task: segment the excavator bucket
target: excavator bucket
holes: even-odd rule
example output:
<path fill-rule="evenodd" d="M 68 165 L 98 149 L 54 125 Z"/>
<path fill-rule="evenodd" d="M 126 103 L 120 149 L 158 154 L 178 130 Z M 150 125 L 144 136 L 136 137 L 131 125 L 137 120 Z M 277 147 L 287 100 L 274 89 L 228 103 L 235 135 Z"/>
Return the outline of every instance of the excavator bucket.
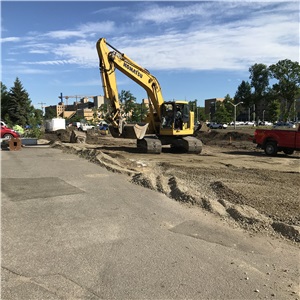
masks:
<path fill-rule="evenodd" d="M 118 128 L 113 127 L 112 125 L 110 126 L 109 127 L 110 132 L 114 138 L 120 138 L 137 139 L 139 140 L 144 138 L 145 135 L 149 124 L 142 125 L 134 124 L 127 124 L 123 126 L 122 131 L 121 133 L 120 133 Z"/>

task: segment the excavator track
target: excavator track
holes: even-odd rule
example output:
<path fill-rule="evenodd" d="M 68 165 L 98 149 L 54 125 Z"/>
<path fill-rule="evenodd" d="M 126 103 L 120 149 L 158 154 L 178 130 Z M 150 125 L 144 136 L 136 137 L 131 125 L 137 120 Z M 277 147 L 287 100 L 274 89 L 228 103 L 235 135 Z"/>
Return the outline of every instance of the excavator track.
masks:
<path fill-rule="evenodd" d="M 146 137 L 140 140 L 137 140 L 137 147 L 143 151 L 143 152 L 148 153 L 156 154 L 160 154 L 162 150 L 162 145 L 160 140 L 156 137 Z"/>
<path fill-rule="evenodd" d="M 202 151 L 202 144 L 201 140 L 198 139 L 194 137 L 189 136 L 187 137 L 183 137 L 182 139 L 184 142 L 184 147 L 187 152 L 190 153 L 200 154 Z"/>
<path fill-rule="evenodd" d="M 185 136 L 187 137 L 177 138 L 179 139 L 174 139 L 171 144 L 172 147 L 175 148 L 184 150 L 184 152 L 189 153 L 200 154 L 202 151 L 202 144 L 201 140 L 191 136 Z"/>

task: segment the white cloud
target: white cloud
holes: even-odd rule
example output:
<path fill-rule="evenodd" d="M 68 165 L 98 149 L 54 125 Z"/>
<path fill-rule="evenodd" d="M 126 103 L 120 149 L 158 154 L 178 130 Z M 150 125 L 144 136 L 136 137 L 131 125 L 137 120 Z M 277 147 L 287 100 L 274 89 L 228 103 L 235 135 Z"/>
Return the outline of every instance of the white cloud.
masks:
<path fill-rule="evenodd" d="M 13 42 L 17 42 L 21 41 L 21 38 L 17 37 L 7 37 L 5 38 L 0 38 L 0 42 L 2 43 Z"/>
<path fill-rule="evenodd" d="M 74 64 L 77 62 L 74 60 L 48 60 L 50 61 L 45 61 L 29 62 L 24 62 L 21 64 L 26 65 L 46 65 L 44 66 L 49 65 L 47 66 L 54 65 L 52 66 L 57 65 L 55 66 L 69 64 Z"/>
<path fill-rule="evenodd" d="M 168 6 L 167 13 L 162 12 L 156 5 L 147 15 L 143 13 L 136 16 L 159 22 L 182 19 L 186 19 L 192 15 L 206 14 L 203 10 L 211 6 L 207 14 L 211 22 L 210 26 L 203 26 L 203 21 L 193 19 L 193 25 L 186 29 L 175 29 L 175 25 L 170 32 L 153 37 L 135 39 L 133 48 L 130 39 L 122 39 L 119 47 L 114 45 L 146 68 L 163 69 L 171 69 L 212 70 L 217 69 L 240 70 L 247 69 L 252 63 L 263 63 L 270 64 L 275 63 L 279 60 L 288 58 L 295 61 L 299 60 L 299 28 L 297 11 L 295 11 L 295 3 L 280 6 L 267 3 L 259 3 L 254 7 L 250 2 L 244 3 L 230 3 L 230 10 L 221 8 L 220 3 L 209 3 L 204 6 L 197 4 L 191 4 L 190 10 Z M 221 15 L 223 19 L 214 20 L 211 14 Z M 252 6 L 253 12 L 244 9 Z M 212 11 L 213 6 L 217 6 L 219 10 Z"/>
<path fill-rule="evenodd" d="M 83 67 L 95 67 L 97 60 L 96 43 L 85 40 L 79 40 L 75 42 L 68 44 L 59 44 L 53 51 L 54 54 L 59 57 L 65 57 L 77 64 Z"/>
<path fill-rule="evenodd" d="M 104 22 L 90 22 L 86 24 L 83 24 L 78 27 L 79 31 L 85 33 L 95 33 L 99 32 L 106 33 L 114 32 L 115 28 L 115 23 L 111 21 L 108 21 Z"/>
<path fill-rule="evenodd" d="M 26 66 L 20 65 L 15 65 L 13 66 L 7 66 L 5 69 L 6 74 L 10 74 L 15 75 L 15 74 L 26 75 L 41 74 L 39 75 L 48 74 L 54 73 L 53 72 L 47 69 L 45 69 L 31 68 Z"/>
<path fill-rule="evenodd" d="M 47 54 L 47 60 L 32 61 L 23 63 L 34 65 L 66 65 L 75 64 L 80 67 L 95 68 L 98 64 L 98 58 L 96 50 L 96 37 L 109 36 L 108 42 L 144 67 L 153 70 L 214 70 L 218 69 L 231 70 L 246 70 L 254 63 L 274 64 L 281 59 L 299 60 L 299 31 L 298 16 L 295 2 L 284 4 L 277 4 L 266 2 L 251 3 L 234 1 L 221 6 L 219 2 L 189 2 L 173 5 L 167 2 L 162 4 L 148 2 L 145 9 L 135 13 L 132 23 L 118 24 L 118 20 L 113 21 L 93 22 L 78 25 L 75 30 L 64 30 L 50 31 L 44 34 L 24 38 L 25 44 L 19 47 L 28 48 L 29 54 Z M 19 41 L 19 38 L 6 38 L 6 41 Z M 70 43 L 63 43 L 62 39 L 69 39 Z M 149 28 L 149 22 L 153 23 Z M 43 38 L 47 41 L 43 44 Z"/>
<path fill-rule="evenodd" d="M 196 17 L 201 17 L 205 19 L 209 18 L 215 12 L 206 10 L 207 5 L 211 6 L 211 4 L 200 3 L 194 3 L 187 5 L 184 1 L 179 7 L 171 4 L 163 5 L 157 4 L 153 4 L 150 2 L 148 2 L 145 9 L 139 13 L 135 15 L 135 20 L 151 21 L 157 23 L 164 23 L 175 22 L 179 20 L 188 20 L 187 18 L 193 17 L 198 16 Z"/>
<path fill-rule="evenodd" d="M 46 33 L 42 36 L 54 39 L 60 39 L 81 38 L 86 38 L 88 34 L 89 35 L 94 36 L 95 33 L 101 32 L 106 34 L 114 31 L 114 22 L 110 21 L 106 21 L 108 22 L 91 22 L 84 24 L 79 25 L 76 30 L 63 30 L 51 31 L 47 33 Z"/>
<path fill-rule="evenodd" d="M 44 33 L 44 37 L 48 37 L 54 39 L 65 39 L 75 37 L 84 37 L 84 33 L 80 32 L 80 31 L 62 30 L 59 30 L 55 31 L 51 31 L 45 34 Z"/>

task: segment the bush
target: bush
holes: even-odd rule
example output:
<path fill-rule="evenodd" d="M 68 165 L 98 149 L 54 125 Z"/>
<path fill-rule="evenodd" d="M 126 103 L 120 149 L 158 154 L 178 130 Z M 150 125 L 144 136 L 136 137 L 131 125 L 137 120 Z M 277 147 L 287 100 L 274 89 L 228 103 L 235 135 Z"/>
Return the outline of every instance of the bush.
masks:
<path fill-rule="evenodd" d="M 24 137 L 31 138 L 36 138 L 38 139 L 42 137 L 43 136 L 43 132 L 42 132 L 41 128 L 35 127 L 28 129 L 24 132 Z"/>

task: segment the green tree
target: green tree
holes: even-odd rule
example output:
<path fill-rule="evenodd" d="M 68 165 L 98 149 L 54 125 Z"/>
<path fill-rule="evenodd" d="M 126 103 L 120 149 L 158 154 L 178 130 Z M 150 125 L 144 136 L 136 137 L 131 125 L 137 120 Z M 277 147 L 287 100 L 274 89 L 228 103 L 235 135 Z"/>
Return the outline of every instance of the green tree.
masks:
<path fill-rule="evenodd" d="M 235 100 L 231 98 L 229 94 L 228 94 L 224 97 L 223 104 L 226 108 L 226 109 L 230 114 L 232 113 L 233 115 L 233 107 L 231 103 L 230 105 L 230 102 L 233 103 L 235 102 Z"/>
<path fill-rule="evenodd" d="M 119 95 L 119 99 L 121 103 L 122 108 L 124 111 L 127 121 L 131 121 L 133 112 L 136 111 L 136 98 L 132 95 L 133 94 L 129 91 L 122 90 L 120 94 Z"/>
<path fill-rule="evenodd" d="M 237 103 L 242 101 L 244 107 L 249 107 L 254 104 L 253 103 L 252 95 L 251 91 L 251 87 L 250 83 L 243 80 L 241 84 L 239 85 L 234 97 L 234 102 Z"/>
<path fill-rule="evenodd" d="M 244 117 L 245 113 L 242 111 L 245 111 L 243 107 L 244 107 L 244 102 L 240 100 L 240 98 L 235 96 L 233 99 L 231 98 L 229 94 L 227 94 L 224 99 L 223 103 L 225 107 L 229 117 L 228 118 L 227 117 L 228 123 L 235 120 L 233 119 L 236 117 L 236 120 L 242 120 L 245 116 Z M 234 107 L 234 104 L 241 103 L 239 102 L 243 102 L 243 103 Z M 234 112 L 234 110 L 236 110 L 235 114 Z"/>
<path fill-rule="evenodd" d="M 135 103 L 133 107 L 132 108 L 131 113 L 129 119 L 129 121 L 134 122 L 139 122 L 141 119 L 142 118 L 141 113 L 141 105 L 136 103 Z"/>
<path fill-rule="evenodd" d="M 30 123 L 32 126 L 34 122 L 35 125 L 41 125 L 43 122 L 43 110 L 41 109 L 35 109 L 34 108 L 32 117 Z"/>
<path fill-rule="evenodd" d="M 48 119 L 56 118 L 57 116 L 55 107 L 50 106 L 49 108 L 48 106 L 45 112 L 45 117 L 46 121 Z M 73 120 L 72 118 L 72 121 L 76 121 L 78 120 Z"/>
<path fill-rule="evenodd" d="M 22 84 L 18 77 L 15 79 L 14 86 L 10 89 L 9 94 L 9 100 L 7 106 L 7 111 L 9 118 L 13 124 L 17 124 L 21 126 L 24 126 L 30 123 L 29 121 L 31 120 L 34 115 L 34 108 L 29 97 L 29 95 L 25 89 L 24 89 Z"/>
<path fill-rule="evenodd" d="M 140 105 L 140 119 L 138 120 L 143 121 L 144 121 L 149 113 L 149 107 L 148 105 L 144 105 L 142 102 Z"/>
<path fill-rule="evenodd" d="M 215 115 L 215 121 L 218 123 L 228 123 L 230 122 L 232 117 L 231 116 L 230 112 L 228 112 L 228 111 L 223 103 L 221 103 L 217 105 L 217 109 Z"/>
<path fill-rule="evenodd" d="M 108 107 L 107 103 L 103 103 L 103 105 L 102 103 L 98 109 L 98 113 L 99 111 L 100 117 L 101 119 L 105 119 L 107 117 L 108 113 Z"/>
<path fill-rule="evenodd" d="M 216 122 L 221 123 L 229 123 L 232 119 L 232 108 L 230 103 L 228 102 L 232 102 L 232 100 L 229 94 L 227 94 L 222 102 L 220 101 L 217 102 L 217 106 L 216 113 L 214 118 Z"/>
<path fill-rule="evenodd" d="M 197 107 L 197 111 L 198 121 L 204 121 L 208 120 L 209 116 L 205 115 L 205 108 L 203 107 Z"/>
<path fill-rule="evenodd" d="M 33 113 L 28 120 L 28 124 L 30 124 L 30 128 L 26 130 L 25 134 L 24 134 L 26 137 L 39 138 L 42 136 L 42 132 L 40 128 L 40 126 L 43 122 L 43 111 L 40 109 L 35 109 L 34 108 Z"/>
<path fill-rule="evenodd" d="M 11 122 L 8 113 L 9 95 L 7 88 L 2 82 L 0 82 L 1 86 L 1 119 L 3 119 L 7 124 L 11 125 Z"/>
<path fill-rule="evenodd" d="M 251 86 L 254 90 L 252 94 L 252 101 L 254 105 L 255 103 L 256 109 L 259 105 L 259 104 L 263 103 L 267 104 L 268 95 L 269 91 L 269 68 L 264 64 L 255 64 L 249 68 L 251 82 Z M 259 114 L 255 115 L 258 116 Z"/>
<path fill-rule="evenodd" d="M 295 100 L 300 90 L 300 66 L 298 62 L 293 62 L 288 59 L 284 59 L 286 60 L 281 60 L 274 64 L 269 67 L 271 78 L 278 80 L 272 87 L 273 91 L 282 102 L 281 109 L 282 118 L 286 121 L 288 119 L 292 117 L 290 114 Z"/>
<path fill-rule="evenodd" d="M 269 102 L 268 109 L 268 115 L 269 121 L 274 122 L 278 120 L 280 115 L 280 101 L 278 100 L 273 100 Z"/>

